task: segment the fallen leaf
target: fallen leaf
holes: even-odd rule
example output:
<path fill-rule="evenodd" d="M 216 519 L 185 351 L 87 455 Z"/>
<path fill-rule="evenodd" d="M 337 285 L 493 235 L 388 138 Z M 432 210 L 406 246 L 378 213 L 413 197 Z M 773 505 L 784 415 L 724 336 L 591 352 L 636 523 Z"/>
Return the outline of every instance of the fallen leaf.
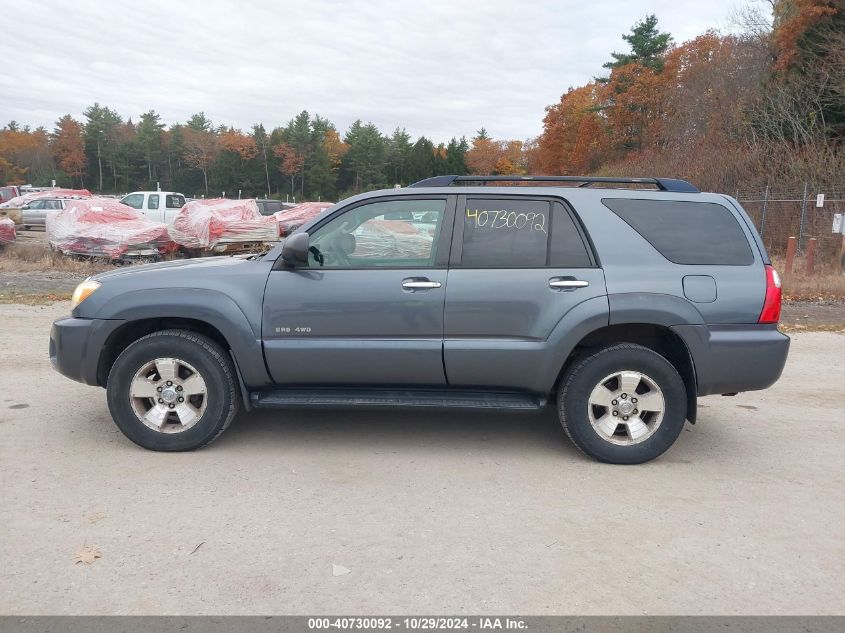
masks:
<path fill-rule="evenodd" d="M 99 549 L 94 546 L 85 545 L 76 552 L 75 564 L 80 564 L 78 563 L 92 564 L 97 559 L 101 558 L 101 553 Z"/>
<path fill-rule="evenodd" d="M 91 515 L 87 519 L 89 523 L 94 524 L 107 517 L 106 516 L 106 515 L 98 512 Z"/>

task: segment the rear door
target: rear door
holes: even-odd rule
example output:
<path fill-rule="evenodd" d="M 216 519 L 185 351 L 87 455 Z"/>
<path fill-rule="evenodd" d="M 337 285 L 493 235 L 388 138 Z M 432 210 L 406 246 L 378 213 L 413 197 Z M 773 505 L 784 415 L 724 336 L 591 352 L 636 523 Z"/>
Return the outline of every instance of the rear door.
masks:
<path fill-rule="evenodd" d="M 162 221 L 171 224 L 180 210 L 185 204 L 185 199 L 183 195 L 175 193 L 165 194 L 163 201 L 163 210 Z"/>
<path fill-rule="evenodd" d="M 151 221 L 162 222 L 163 220 L 163 214 L 161 208 L 160 209 L 161 194 L 157 193 L 152 193 L 147 195 L 147 197 L 144 212 Z"/>
<path fill-rule="evenodd" d="M 442 358 L 443 318 L 451 229 L 454 219 L 454 196 L 402 196 L 391 199 L 366 200 L 342 210 L 309 230 L 312 252 L 308 265 L 289 269 L 280 264 L 270 274 L 265 292 L 262 331 L 267 366 L 275 382 L 285 385 L 314 384 L 444 385 L 445 381 Z"/>
<path fill-rule="evenodd" d="M 444 362 L 449 384 L 459 386 L 529 388 L 536 383 L 536 372 L 545 354 L 550 352 L 547 340 L 555 327 L 568 312 L 580 303 L 606 294 L 604 275 L 589 246 L 583 229 L 572 211 L 558 199 L 517 196 L 462 196 L 458 198 L 446 301 L 444 327 Z"/>

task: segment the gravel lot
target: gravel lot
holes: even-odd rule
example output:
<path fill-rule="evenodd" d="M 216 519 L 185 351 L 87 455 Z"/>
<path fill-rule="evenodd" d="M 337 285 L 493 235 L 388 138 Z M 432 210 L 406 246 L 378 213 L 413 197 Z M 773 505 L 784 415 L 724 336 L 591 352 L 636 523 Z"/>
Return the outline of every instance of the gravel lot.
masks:
<path fill-rule="evenodd" d="M 660 459 L 644 466 L 614 467 L 590 462 L 566 442 L 553 412 L 533 416 L 342 411 L 244 415 L 210 448 L 189 454 L 157 454 L 139 449 L 123 438 L 109 418 L 104 391 L 68 381 L 51 370 L 46 352 L 49 323 L 68 310 L 68 303 L 43 306 L 0 305 L 0 347 L 3 351 L 0 404 L 0 614 L 486 613 L 577 614 L 845 614 L 842 573 L 845 556 L 845 439 L 840 406 L 829 398 L 841 387 L 845 370 L 845 334 L 796 333 L 784 378 L 770 391 L 702 399 L 698 425 L 687 427 L 675 447 Z M 90 564 L 74 562 L 86 546 L 101 554 Z"/>

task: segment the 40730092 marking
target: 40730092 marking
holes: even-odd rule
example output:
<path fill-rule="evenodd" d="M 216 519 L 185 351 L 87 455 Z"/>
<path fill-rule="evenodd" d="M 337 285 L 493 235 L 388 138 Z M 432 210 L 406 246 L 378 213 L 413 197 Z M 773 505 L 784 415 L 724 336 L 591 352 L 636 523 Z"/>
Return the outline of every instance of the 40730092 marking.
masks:
<path fill-rule="evenodd" d="M 532 231 L 538 231 L 546 233 L 546 214 L 539 212 L 518 213 L 513 211 L 499 210 L 490 210 L 466 209 L 466 220 L 477 227 L 487 227 L 493 229 L 515 229 L 519 230 L 527 228 Z"/>

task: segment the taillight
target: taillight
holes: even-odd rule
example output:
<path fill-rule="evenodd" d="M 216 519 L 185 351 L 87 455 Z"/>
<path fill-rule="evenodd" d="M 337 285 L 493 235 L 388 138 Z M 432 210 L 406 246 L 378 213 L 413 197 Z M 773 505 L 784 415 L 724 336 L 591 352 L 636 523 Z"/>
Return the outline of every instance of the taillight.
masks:
<path fill-rule="evenodd" d="M 772 323 L 777 323 L 780 319 L 782 295 L 781 282 L 780 277 L 775 269 L 770 265 L 766 265 L 766 291 L 764 304 L 758 320 L 759 324 Z"/>

